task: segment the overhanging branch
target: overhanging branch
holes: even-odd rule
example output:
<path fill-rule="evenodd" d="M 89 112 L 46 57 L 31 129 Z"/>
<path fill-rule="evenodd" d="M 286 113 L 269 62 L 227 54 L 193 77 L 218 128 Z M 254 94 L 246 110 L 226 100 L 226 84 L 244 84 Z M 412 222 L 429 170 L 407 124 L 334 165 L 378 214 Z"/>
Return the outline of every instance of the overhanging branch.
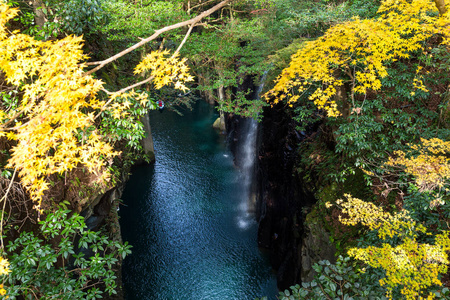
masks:
<path fill-rule="evenodd" d="M 151 76 L 146 79 L 117 91 L 116 93 L 124 93 L 132 89 L 149 82 L 153 80 L 155 76 Z M 192 29 L 195 25 L 196 24 L 192 24 L 186 34 L 179 46 L 171 57 L 172 60 L 177 54 L 180 50 L 186 41 L 192 30 Z M 104 91 L 108 94 L 112 94 L 112 93 L 104 89 Z M 105 107 L 109 104 L 111 100 L 110 100 L 103 106 Z M 96 118 L 98 117 L 100 113 L 95 117 Z M 105 110 L 104 109 L 103 107 L 101 111 Z"/>
<path fill-rule="evenodd" d="M 189 26 L 193 27 L 193 25 L 220 9 L 233 0 L 224 0 L 213 7 L 203 12 L 197 16 L 189 20 L 181 22 L 156 30 L 154 34 L 147 38 L 142 40 L 134 45 L 107 59 L 102 61 L 88 63 L 88 65 L 96 65 L 98 66 L 86 72 L 85 71 L 85 75 L 89 75 L 97 71 L 102 68 L 106 65 L 116 60 L 126 54 L 134 50 L 155 39 L 160 35 L 165 32 L 173 30 L 185 26 Z"/>

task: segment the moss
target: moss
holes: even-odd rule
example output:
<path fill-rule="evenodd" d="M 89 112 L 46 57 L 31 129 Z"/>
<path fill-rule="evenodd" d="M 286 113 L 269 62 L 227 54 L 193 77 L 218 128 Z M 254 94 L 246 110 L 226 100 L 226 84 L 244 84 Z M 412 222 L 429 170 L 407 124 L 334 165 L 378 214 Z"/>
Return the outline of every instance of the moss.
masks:
<path fill-rule="evenodd" d="M 333 182 L 320 188 L 318 192 L 315 195 L 316 199 L 323 204 L 327 202 L 333 203 L 344 196 L 344 194 L 350 194 L 357 198 L 368 200 L 374 200 L 374 195 L 371 189 L 366 183 L 363 172 L 358 169 L 355 173 L 347 177 L 344 183 Z"/>
<path fill-rule="evenodd" d="M 341 190 L 336 182 L 334 182 L 324 187 L 320 192 L 316 194 L 316 197 L 320 203 L 333 202 L 334 202 L 343 195 Z"/>
<path fill-rule="evenodd" d="M 305 225 L 311 228 L 319 226 L 321 227 L 330 234 L 330 240 L 336 247 L 338 254 L 344 254 L 348 248 L 354 246 L 355 241 L 359 237 L 361 228 L 357 226 L 355 227 L 343 226 L 339 221 L 340 211 L 334 207 L 329 209 L 325 207 L 325 203 L 329 202 L 334 204 L 337 200 L 342 198 L 347 193 L 359 198 L 369 200 L 375 197 L 374 196 L 369 186 L 366 185 L 364 178 L 364 173 L 361 171 L 349 176 L 344 183 L 333 182 L 321 187 L 315 195 L 317 202 L 306 216 Z"/>
<path fill-rule="evenodd" d="M 358 169 L 353 175 L 348 176 L 346 181 L 344 183 L 343 189 L 343 193 L 347 194 L 351 194 L 353 196 L 357 198 L 368 200 L 374 200 L 374 195 L 372 191 L 365 181 L 365 176 L 364 172 Z"/>
<path fill-rule="evenodd" d="M 104 80 L 107 85 L 112 85 L 114 84 L 113 80 L 112 80 L 107 72 L 103 71 L 101 74 L 101 78 Z"/>

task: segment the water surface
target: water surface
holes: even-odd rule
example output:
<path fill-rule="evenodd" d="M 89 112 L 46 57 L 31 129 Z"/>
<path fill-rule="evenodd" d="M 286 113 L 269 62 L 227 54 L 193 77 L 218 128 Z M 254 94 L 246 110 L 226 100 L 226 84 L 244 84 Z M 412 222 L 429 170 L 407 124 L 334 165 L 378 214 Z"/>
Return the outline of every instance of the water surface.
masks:
<path fill-rule="evenodd" d="M 162 114 L 156 111 L 150 113 L 150 117 L 156 152 L 156 165 L 135 168 L 122 197 L 125 203 L 120 212 L 123 238 L 134 246 L 133 253 L 125 259 L 123 275 L 126 299 L 197 300 L 252 299 L 265 296 L 275 300 L 276 282 L 266 257 L 257 248 L 257 224 L 247 212 L 247 195 L 240 172 L 233 164 L 232 155 L 227 148 L 223 137 L 210 126 L 218 114 L 207 104 L 200 100 L 192 111 L 186 111 L 183 117 L 165 110 Z"/>

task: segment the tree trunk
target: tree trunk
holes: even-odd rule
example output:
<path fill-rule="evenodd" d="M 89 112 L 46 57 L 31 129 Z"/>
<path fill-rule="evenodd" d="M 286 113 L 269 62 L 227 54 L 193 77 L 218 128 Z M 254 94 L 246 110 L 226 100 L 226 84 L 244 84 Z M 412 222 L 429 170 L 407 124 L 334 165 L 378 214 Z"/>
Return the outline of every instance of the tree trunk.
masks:
<path fill-rule="evenodd" d="M 144 127 L 145 133 L 146 133 L 146 137 L 141 140 L 141 144 L 144 150 L 144 152 L 149 158 L 152 163 L 155 160 L 154 147 L 151 130 L 151 129 L 148 112 L 145 116 L 141 117 L 141 121 Z"/>
<path fill-rule="evenodd" d="M 33 10 L 35 14 L 35 22 L 39 29 L 42 29 L 44 25 L 47 20 L 46 16 L 42 9 L 44 6 L 42 0 L 34 0 L 33 3 Z"/>
<path fill-rule="evenodd" d="M 447 10 L 446 9 L 445 0 L 434 0 L 436 6 L 441 16 L 445 14 Z"/>
<path fill-rule="evenodd" d="M 224 131 L 226 130 L 224 114 L 221 108 L 225 99 L 225 95 L 224 88 L 223 86 L 220 86 L 218 90 L 219 100 L 219 111 L 220 115 L 218 119 L 214 122 L 213 127 L 222 130 L 220 131 Z"/>

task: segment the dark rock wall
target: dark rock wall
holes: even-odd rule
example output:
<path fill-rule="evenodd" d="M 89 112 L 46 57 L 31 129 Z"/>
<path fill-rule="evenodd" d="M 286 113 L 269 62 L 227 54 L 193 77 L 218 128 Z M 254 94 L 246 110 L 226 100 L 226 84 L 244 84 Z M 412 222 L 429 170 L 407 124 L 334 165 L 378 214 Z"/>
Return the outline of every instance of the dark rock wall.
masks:
<path fill-rule="evenodd" d="M 143 125 L 146 136 L 141 140 L 141 144 L 143 148 L 144 152 L 144 153 L 148 158 L 150 162 L 154 162 L 155 160 L 155 153 L 152 134 L 151 130 L 149 113 L 141 117 L 141 121 Z M 143 162 L 138 162 L 141 163 Z"/>
<path fill-rule="evenodd" d="M 311 268 L 313 264 L 323 259 L 332 260 L 335 250 L 329 243 L 329 236 L 321 224 L 305 224 L 306 215 L 316 201 L 314 196 L 315 186 L 302 181 L 302 176 L 295 169 L 302 154 L 298 152 L 298 147 L 302 142 L 318 136 L 318 124 L 309 126 L 309 130 L 302 132 L 296 129 L 296 123 L 290 116 L 282 104 L 265 109 L 263 120 L 259 125 L 258 142 L 258 153 L 256 181 L 256 216 L 259 223 L 258 238 L 259 247 L 269 250 L 272 267 L 277 273 L 278 289 L 283 290 L 303 281 L 310 281 L 314 273 Z M 242 130 L 243 118 L 228 113 L 225 117 L 228 136 L 228 144 L 235 157 L 235 165 L 240 166 L 240 158 L 236 151 L 238 143 L 245 136 Z"/>
<path fill-rule="evenodd" d="M 261 131 L 257 180 L 259 184 L 257 195 L 257 217 L 259 221 L 258 243 L 260 247 L 269 248 L 272 266 L 277 272 L 278 289 L 283 290 L 301 281 L 303 223 L 302 208 L 311 206 L 314 202 L 314 197 L 303 187 L 301 179 L 296 174 L 294 167 L 298 158 L 297 147 L 304 137 L 297 132 L 295 123 L 280 105 L 265 110 L 263 121 L 261 125 Z"/>

